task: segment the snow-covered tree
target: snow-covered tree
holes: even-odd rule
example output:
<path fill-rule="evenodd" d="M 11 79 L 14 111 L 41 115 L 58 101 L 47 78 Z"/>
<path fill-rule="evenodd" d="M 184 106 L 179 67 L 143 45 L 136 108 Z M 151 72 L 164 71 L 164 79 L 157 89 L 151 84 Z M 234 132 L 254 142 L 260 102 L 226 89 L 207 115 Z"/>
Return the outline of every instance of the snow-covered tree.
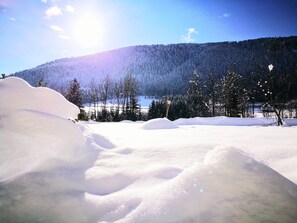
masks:
<path fill-rule="evenodd" d="M 216 103 L 218 102 L 219 94 L 219 84 L 216 77 L 214 76 L 213 72 L 211 72 L 206 76 L 205 87 L 206 97 L 208 104 L 208 105 L 211 109 L 211 115 L 214 116 L 216 115 L 215 106 L 216 108 Z"/>
<path fill-rule="evenodd" d="M 282 111 L 285 107 L 286 106 L 283 100 L 280 96 L 281 89 L 278 89 L 277 85 L 281 85 L 281 83 L 276 83 L 277 78 L 273 75 L 273 69 L 274 67 L 271 63 L 268 67 L 269 72 L 265 79 L 258 82 L 258 85 L 264 95 L 265 100 L 265 104 L 263 106 L 263 110 L 267 112 L 273 112 L 275 115 L 277 119 L 277 124 L 279 125 L 283 125 L 283 122 L 281 117 L 281 113 Z"/>
<path fill-rule="evenodd" d="M 238 74 L 233 71 L 228 71 L 227 75 L 223 77 L 221 81 L 223 102 L 225 107 L 225 115 L 231 117 L 238 117 L 240 113 L 240 109 L 239 105 L 240 105 L 239 99 L 240 87 L 240 78 L 241 78 Z"/>
<path fill-rule="evenodd" d="M 189 87 L 187 91 L 187 96 L 188 94 L 187 100 L 190 113 L 190 117 L 205 116 L 209 115 L 209 107 L 208 109 L 206 102 L 205 104 L 205 99 L 203 95 L 202 87 L 203 87 L 201 79 L 199 74 L 197 70 L 194 70 L 193 76 L 191 80 L 189 82 Z"/>

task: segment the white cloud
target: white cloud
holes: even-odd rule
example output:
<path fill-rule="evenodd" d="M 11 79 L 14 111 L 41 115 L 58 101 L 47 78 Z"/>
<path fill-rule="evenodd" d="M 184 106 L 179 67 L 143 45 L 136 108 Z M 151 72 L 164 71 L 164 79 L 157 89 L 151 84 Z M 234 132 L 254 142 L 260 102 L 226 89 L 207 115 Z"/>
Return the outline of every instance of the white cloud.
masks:
<path fill-rule="evenodd" d="M 65 7 L 65 11 L 73 13 L 71 12 L 74 12 L 74 7 L 71 5 L 66 5 Z"/>
<path fill-rule="evenodd" d="M 69 36 L 63 35 L 62 35 L 57 36 L 62 39 L 66 39 L 64 40 L 69 39 Z"/>
<path fill-rule="evenodd" d="M 49 26 L 53 31 L 60 32 L 64 32 L 64 30 L 60 27 L 55 25 L 51 25 Z"/>
<path fill-rule="evenodd" d="M 227 18 L 228 18 L 232 15 L 228 13 L 224 13 L 222 16 L 222 17 Z"/>
<path fill-rule="evenodd" d="M 46 4 L 47 2 L 47 0 L 41 0 L 41 2 Z"/>
<path fill-rule="evenodd" d="M 8 20 L 15 22 L 16 20 L 16 19 L 12 17 Z"/>
<path fill-rule="evenodd" d="M 193 37 L 194 34 L 198 34 L 198 30 L 197 32 L 195 28 L 188 28 L 186 29 L 187 33 L 186 35 L 182 35 L 181 37 L 181 41 L 184 42 L 194 42 L 195 40 Z"/>
<path fill-rule="evenodd" d="M 59 7 L 55 6 L 48 8 L 45 12 L 46 15 L 45 18 L 50 19 L 51 19 L 52 16 L 57 16 L 62 15 L 62 11 Z"/>

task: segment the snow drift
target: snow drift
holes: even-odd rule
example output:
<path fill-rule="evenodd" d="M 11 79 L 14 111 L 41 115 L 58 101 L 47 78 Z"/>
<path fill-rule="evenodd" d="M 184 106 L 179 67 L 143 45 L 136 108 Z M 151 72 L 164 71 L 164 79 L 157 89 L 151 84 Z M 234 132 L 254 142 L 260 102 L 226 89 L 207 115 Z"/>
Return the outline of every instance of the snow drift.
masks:
<path fill-rule="evenodd" d="M 51 89 L 44 87 L 38 87 L 36 88 L 29 85 L 28 83 L 21 79 L 16 77 L 10 77 L 0 81 L 0 109 L 0 116 L 11 113 L 16 110 L 29 110 L 47 113 L 64 118 L 70 118 L 74 119 L 78 116 L 79 111 L 78 107 L 67 101 L 62 95 L 55 91 Z"/>
<path fill-rule="evenodd" d="M 83 190 L 84 172 L 96 159 L 96 154 L 88 148 L 87 139 L 81 131 L 82 127 L 67 119 L 76 117 L 79 111 L 77 107 L 69 102 L 60 94 L 47 88 L 33 88 L 24 81 L 18 78 L 8 78 L 0 81 L 0 198 L 0 222 L 82 222 L 88 208 L 84 206 Z"/>
<path fill-rule="evenodd" d="M 157 118 L 148 121 L 143 124 L 141 128 L 144 129 L 148 130 L 163 129 L 172 129 L 177 128 L 179 127 L 172 122 L 166 118 Z"/>
<path fill-rule="evenodd" d="M 203 164 L 198 162 L 159 187 L 147 192 L 147 194 L 143 201 L 136 210 L 131 213 L 124 222 L 153 222 L 157 220 L 159 222 L 273 222 L 294 222 L 297 215 L 297 188 L 295 184 L 289 181 L 268 167 L 256 161 L 238 149 L 231 148 L 217 147 L 206 154 Z"/>
<path fill-rule="evenodd" d="M 201 142 L 202 131 L 191 137 L 189 133 L 190 129 L 180 127 L 166 119 L 157 119 L 142 123 L 99 124 L 89 123 L 74 123 L 67 118 L 73 118 L 79 110 L 64 99 L 61 95 L 45 88 L 33 88 L 17 77 L 0 80 L 0 222 L 15 223 L 40 222 L 44 223 L 59 222 L 67 223 L 124 222 L 278 222 L 294 223 L 297 217 L 297 186 L 287 179 L 264 164 L 257 161 L 241 150 L 228 146 L 214 146 L 211 141 L 207 144 Z M 143 131 L 142 129 L 158 129 L 158 131 Z"/>

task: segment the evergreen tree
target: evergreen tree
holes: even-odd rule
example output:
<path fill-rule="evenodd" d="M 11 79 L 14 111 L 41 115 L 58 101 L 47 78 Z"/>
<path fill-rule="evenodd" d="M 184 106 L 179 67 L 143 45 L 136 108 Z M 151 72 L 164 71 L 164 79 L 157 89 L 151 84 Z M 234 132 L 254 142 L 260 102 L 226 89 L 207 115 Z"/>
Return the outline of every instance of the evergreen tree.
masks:
<path fill-rule="evenodd" d="M 221 81 L 222 87 L 222 92 L 223 100 L 225 108 L 225 115 L 229 117 L 238 117 L 240 113 L 240 109 L 239 105 L 240 105 L 239 101 L 240 83 L 240 79 L 241 77 L 234 72 L 233 71 L 229 71 L 226 76 L 223 77 Z"/>
<path fill-rule="evenodd" d="M 193 75 L 193 79 L 189 81 L 189 87 L 187 93 L 188 97 L 187 98 L 188 105 L 189 107 L 190 117 L 207 116 L 209 113 L 209 109 L 206 104 L 204 98 L 202 88 L 202 83 L 200 77 L 197 70 L 195 70 Z"/>
<path fill-rule="evenodd" d="M 268 67 L 269 71 L 268 75 L 263 82 L 261 79 L 258 83 L 258 84 L 261 90 L 265 97 L 265 103 L 263 107 L 265 112 L 273 112 L 275 115 L 277 119 L 277 124 L 279 125 L 283 125 L 283 120 L 282 122 L 281 114 L 285 108 L 286 107 L 286 103 L 284 103 L 288 101 L 288 99 L 286 96 L 286 90 L 287 90 L 284 83 L 284 79 L 281 74 L 278 77 L 274 75 L 273 70 L 274 65 L 270 64 Z"/>
<path fill-rule="evenodd" d="M 88 118 L 84 110 L 83 111 L 82 98 L 82 93 L 79 82 L 75 79 L 72 81 L 71 82 L 66 94 L 66 99 L 70 102 L 74 104 L 78 107 L 79 107 L 80 111 L 79 116 L 78 114 L 78 119 L 81 120 L 87 120 Z"/>
<path fill-rule="evenodd" d="M 38 87 L 46 87 L 47 85 L 47 84 L 43 77 L 39 80 L 38 85 Z"/>
<path fill-rule="evenodd" d="M 153 119 L 158 117 L 156 115 L 157 113 L 155 100 L 152 100 L 151 104 L 149 105 L 148 114 L 148 119 Z"/>
<path fill-rule="evenodd" d="M 140 114 L 140 107 L 137 100 L 138 87 L 138 83 L 136 79 L 130 74 L 129 74 L 125 76 L 123 83 L 123 97 L 122 114 L 123 118 L 124 118 L 136 121 Z"/>
<path fill-rule="evenodd" d="M 80 109 L 83 108 L 82 101 L 82 93 L 79 82 L 75 79 L 72 81 L 71 82 L 66 94 L 66 99 L 70 102 L 74 104 L 80 108 Z"/>
<path fill-rule="evenodd" d="M 216 112 L 215 110 L 217 101 L 218 103 L 219 91 L 219 84 L 216 79 L 216 78 L 213 73 L 214 72 L 209 72 L 206 78 L 205 85 L 206 98 L 209 106 L 211 110 L 211 114 L 212 116 L 216 116 Z"/>

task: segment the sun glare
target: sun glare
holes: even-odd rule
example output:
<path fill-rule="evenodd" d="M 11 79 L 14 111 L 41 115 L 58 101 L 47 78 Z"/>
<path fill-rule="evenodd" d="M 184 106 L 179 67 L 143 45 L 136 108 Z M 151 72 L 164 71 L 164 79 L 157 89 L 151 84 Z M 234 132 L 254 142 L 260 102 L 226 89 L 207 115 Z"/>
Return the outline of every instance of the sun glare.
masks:
<path fill-rule="evenodd" d="M 85 15 L 87 16 L 80 17 L 76 22 L 74 26 L 75 36 L 75 38 L 78 43 L 84 47 L 95 47 L 100 45 L 100 43 L 102 36 L 102 26 L 98 18 L 94 16 L 89 15 Z"/>

